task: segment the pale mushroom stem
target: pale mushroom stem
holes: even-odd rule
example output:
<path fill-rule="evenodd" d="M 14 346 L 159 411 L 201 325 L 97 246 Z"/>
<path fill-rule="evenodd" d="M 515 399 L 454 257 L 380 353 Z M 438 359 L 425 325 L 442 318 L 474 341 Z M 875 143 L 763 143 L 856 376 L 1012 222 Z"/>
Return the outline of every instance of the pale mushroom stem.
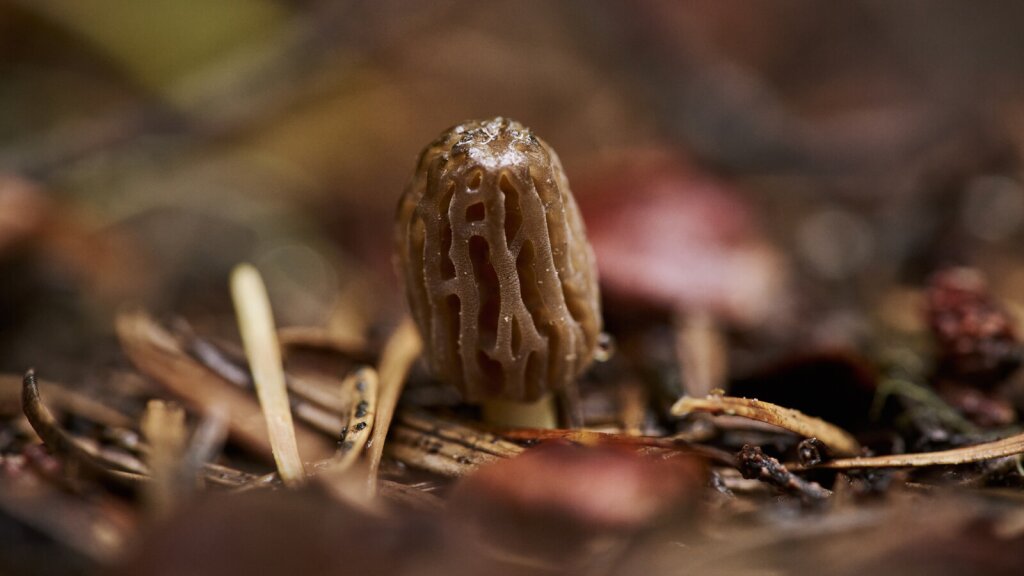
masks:
<path fill-rule="evenodd" d="M 556 404 L 554 394 L 548 393 L 535 402 L 525 402 L 495 399 L 484 400 L 481 405 L 483 420 L 492 426 L 508 428 L 556 428 L 558 421 Z"/>

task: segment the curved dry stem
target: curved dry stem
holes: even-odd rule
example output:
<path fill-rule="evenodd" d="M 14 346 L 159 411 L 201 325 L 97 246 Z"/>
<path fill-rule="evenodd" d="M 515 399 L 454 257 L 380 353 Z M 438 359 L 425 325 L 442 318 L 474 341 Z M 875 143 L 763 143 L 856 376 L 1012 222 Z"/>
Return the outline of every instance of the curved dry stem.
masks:
<path fill-rule="evenodd" d="M 98 460 L 97 456 L 62 429 L 52 414 L 42 402 L 34 370 L 30 369 L 25 375 L 23 381 L 22 403 L 23 411 L 31 426 L 53 453 L 64 455 L 88 472 L 113 481 L 123 486 L 134 487 L 138 482 L 146 480 L 146 477 L 130 472 L 110 469 Z"/>
<path fill-rule="evenodd" d="M 860 454 L 860 445 L 850 434 L 838 427 L 823 420 L 806 415 L 796 410 L 753 399 L 712 395 L 704 398 L 683 397 L 671 408 L 671 414 L 681 416 L 694 412 L 734 415 L 777 426 L 807 438 L 816 438 L 830 448 L 834 454 L 847 456 Z"/>
<path fill-rule="evenodd" d="M 423 343 L 413 321 L 407 316 L 387 341 L 381 356 L 378 372 L 379 376 L 379 391 L 376 416 L 373 431 L 367 447 L 369 469 L 368 488 L 371 493 L 376 493 L 376 477 L 383 451 L 385 441 L 400 395 L 413 362 L 419 357 L 423 347 Z"/>
<path fill-rule="evenodd" d="M 341 433 L 341 443 L 339 451 L 332 464 L 322 472 L 331 475 L 342 473 L 349 468 L 363 452 L 375 426 L 379 386 L 378 374 L 373 368 L 363 367 L 348 376 L 342 383 L 343 396 L 352 399 L 347 418 Z"/>
<path fill-rule="evenodd" d="M 844 469 L 875 468 L 925 467 L 943 465 L 957 465 L 1010 456 L 1024 453 L 1024 433 L 1022 433 L 995 441 L 942 451 L 919 453 L 838 459 L 817 464 L 814 468 Z"/>
<path fill-rule="evenodd" d="M 121 428 L 131 428 L 134 424 L 132 418 L 96 400 L 84 393 L 60 383 L 37 378 L 37 384 L 40 389 L 46 391 L 49 406 L 59 414 L 67 413 L 108 427 Z M 0 374 L 0 413 L 4 416 L 14 416 L 16 411 L 21 411 L 22 392 L 24 375 Z"/>
<path fill-rule="evenodd" d="M 340 434 L 339 450 L 334 457 L 317 465 L 315 478 L 331 495 L 340 501 L 356 506 L 365 511 L 375 513 L 379 511 L 367 497 L 372 485 L 367 480 L 369 463 L 358 459 L 364 452 L 376 421 L 379 384 L 377 372 L 371 367 L 361 367 L 343 380 L 340 390 L 343 396 L 352 400 Z"/>

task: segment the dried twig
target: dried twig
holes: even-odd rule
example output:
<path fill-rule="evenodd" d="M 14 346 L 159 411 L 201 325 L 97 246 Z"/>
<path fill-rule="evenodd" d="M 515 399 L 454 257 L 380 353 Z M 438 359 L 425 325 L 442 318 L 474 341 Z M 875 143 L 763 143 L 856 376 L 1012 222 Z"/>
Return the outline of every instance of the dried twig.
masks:
<path fill-rule="evenodd" d="M 151 446 L 146 457 L 152 482 L 147 483 L 145 493 L 156 517 L 166 516 L 179 504 L 189 487 L 182 475 L 181 465 L 187 437 L 184 410 L 179 406 L 159 400 L 150 400 L 141 421 L 141 430 Z"/>
<path fill-rule="evenodd" d="M 404 410 L 397 415 L 399 422 L 403 425 L 437 437 L 455 442 L 473 450 L 482 452 L 501 457 L 512 457 L 520 454 L 524 449 L 520 446 L 508 441 L 497 435 L 479 430 L 448 420 L 443 419 L 422 411 Z"/>
<path fill-rule="evenodd" d="M 830 448 L 836 455 L 855 455 L 860 453 L 860 446 L 852 436 L 836 426 L 817 418 L 808 416 L 796 410 L 781 407 L 774 404 L 753 399 L 712 395 L 702 399 L 686 397 L 680 399 L 670 410 L 673 415 L 680 416 L 693 412 L 734 415 L 777 426 L 807 438 L 816 438 Z"/>
<path fill-rule="evenodd" d="M 683 438 L 675 437 L 636 436 L 628 434 L 576 429 L 523 429 L 503 429 L 500 434 L 509 439 L 528 442 L 540 442 L 557 440 L 587 445 L 602 444 L 610 444 L 662 451 L 682 451 L 691 452 L 705 457 L 712 461 L 728 466 L 735 466 L 735 460 L 731 454 L 715 447 L 694 443 Z"/>
<path fill-rule="evenodd" d="M 367 350 L 365 341 L 340 337 L 324 328 L 315 326 L 292 326 L 279 329 L 278 336 L 281 346 L 286 349 L 291 348 L 312 348 L 328 350 L 339 353 L 358 362 L 365 362 L 370 361 L 371 356 Z"/>
<path fill-rule="evenodd" d="M 559 440 L 587 445 L 602 443 L 616 443 L 628 445 L 647 446 L 666 448 L 678 447 L 681 443 L 671 438 L 648 436 L 634 436 L 634 435 L 583 429 L 554 429 L 517 428 L 513 429 L 501 429 L 501 435 L 509 439 L 528 442 Z"/>
<path fill-rule="evenodd" d="M 134 425 L 132 418 L 98 401 L 87 395 L 61 384 L 37 378 L 37 386 L 46 393 L 50 407 L 59 413 L 68 413 L 108 427 L 128 428 Z M 21 412 L 23 376 L 10 374 L 0 375 L 0 405 L 5 406 L 1 414 L 13 416 L 15 411 Z M 5 408 L 11 406 L 10 412 Z"/>
<path fill-rule="evenodd" d="M 257 477 L 256 475 L 219 464 L 211 463 L 207 463 L 204 467 L 203 476 L 204 480 L 210 485 L 214 485 L 224 488 L 237 488 L 252 483 Z"/>
<path fill-rule="evenodd" d="M 53 453 L 65 456 L 88 472 L 113 481 L 123 486 L 131 487 L 145 478 L 128 471 L 110 469 L 98 460 L 96 454 L 77 441 L 61 428 L 53 416 L 41 400 L 34 370 L 28 370 L 23 381 L 23 410 L 28 421 L 39 436 Z"/>
<path fill-rule="evenodd" d="M 409 370 L 422 350 L 422 341 L 411 319 L 406 318 L 389 338 L 381 356 L 379 368 L 379 389 L 377 414 L 373 433 L 368 446 L 368 455 L 371 491 L 375 492 L 376 477 L 385 442 L 395 409 Z"/>
<path fill-rule="evenodd" d="M 236 487 L 250 481 L 255 475 L 211 462 L 221 450 L 227 435 L 226 420 L 223 415 L 216 414 L 201 419 L 182 458 L 181 469 L 181 478 L 197 478 L 201 476 L 209 485 L 224 487 Z M 110 438 L 121 451 L 116 452 L 122 468 L 138 473 L 141 479 L 148 480 L 149 468 L 137 456 L 147 458 L 151 450 L 150 446 L 138 438 L 133 432 L 121 431 L 123 433 L 109 434 Z M 101 462 L 108 462 L 115 452 L 109 449 L 96 454 Z M 75 438 L 79 442 L 89 444 L 89 439 Z"/>
<path fill-rule="evenodd" d="M 392 428 L 386 449 L 389 455 L 409 466 L 447 477 L 459 477 L 481 466 L 499 461 L 502 457 L 486 452 L 468 447 L 462 444 L 419 429 L 414 428 L 398 423 Z"/>
<path fill-rule="evenodd" d="M 709 394 L 716 389 L 722 389 L 727 379 L 727 352 L 724 338 L 711 312 L 698 310 L 678 313 L 676 319 L 676 355 L 680 366 L 682 386 L 688 396 L 697 397 Z"/>
<path fill-rule="evenodd" d="M 444 501 L 438 496 L 414 486 L 382 479 L 379 483 L 379 492 L 381 496 L 397 504 L 425 512 L 438 512 L 444 508 Z"/>
<path fill-rule="evenodd" d="M 880 468 L 922 467 L 945 465 L 957 465 L 1016 455 L 1024 453 L 1024 433 L 1022 433 L 995 441 L 942 451 L 919 453 L 838 459 L 824 462 L 813 467 L 835 469 Z"/>
<path fill-rule="evenodd" d="M 175 338 L 143 312 L 132 312 L 119 315 L 116 322 L 116 329 L 124 351 L 140 371 L 154 379 L 203 414 L 209 416 L 219 412 L 226 417 L 228 428 L 233 439 L 260 456 L 270 457 L 272 453 L 262 412 L 258 403 L 250 394 L 205 368 L 185 353 Z M 306 426 L 300 425 L 295 430 L 300 451 L 305 461 L 317 461 L 330 457 L 334 451 L 334 443 Z M 330 431 L 332 437 L 340 427 Z"/>
<path fill-rule="evenodd" d="M 235 385 L 248 389 L 254 388 L 247 360 L 243 355 L 226 350 L 220 345 L 195 334 L 184 321 L 176 321 L 174 327 L 184 349 L 194 356 L 203 365 Z M 348 407 L 348 398 L 338 396 L 336 389 L 311 382 L 286 373 L 285 377 L 293 412 L 305 411 L 315 425 L 328 422 L 333 414 L 344 412 Z M 326 431 L 332 435 L 338 428 L 336 422 Z M 278 330 L 279 336 L 285 330 Z M 286 346 L 282 340 L 281 347 Z"/>
<path fill-rule="evenodd" d="M 253 266 L 243 263 L 235 268 L 231 277 L 231 289 L 240 331 L 260 403 L 266 422 L 274 459 L 283 481 L 288 485 L 298 485 L 305 481 L 305 472 L 298 447 L 284 375 L 283 364 L 278 343 L 270 304 L 262 278 Z"/>
<path fill-rule="evenodd" d="M 226 419 L 224 415 L 215 412 L 201 419 L 192 436 L 188 446 L 183 456 L 181 467 L 183 478 L 196 479 L 202 474 L 209 476 L 214 466 L 211 462 L 221 452 L 227 437 Z"/>
<path fill-rule="evenodd" d="M 813 501 L 827 499 L 832 493 L 816 483 L 804 480 L 794 475 L 783 466 L 778 460 L 763 453 L 760 447 L 745 445 L 737 454 L 737 467 L 744 478 L 761 480 L 785 491 L 799 496 L 806 501 Z"/>
<path fill-rule="evenodd" d="M 338 455 L 329 468 L 323 472 L 331 475 L 343 472 L 350 467 L 363 452 L 374 426 L 377 410 L 378 388 L 378 373 L 372 368 L 365 367 L 358 370 L 345 379 L 342 384 L 346 395 L 354 399 L 344 426 L 341 430 Z"/>
<path fill-rule="evenodd" d="M 396 425 L 392 429 L 387 448 L 388 455 L 410 466 L 448 477 L 459 477 L 483 465 L 520 454 L 523 448 L 498 436 L 417 411 L 404 410 L 398 413 Z"/>
<path fill-rule="evenodd" d="M 307 382 L 303 379 L 291 377 L 286 372 L 285 380 L 289 393 L 289 401 L 293 414 L 297 419 L 326 434 L 333 436 L 344 426 L 338 414 L 348 408 L 348 400 L 319 386 Z M 256 389 L 246 359 L 231 353 L 214 343 L 194 334 L 185 322 L 176 322 L 176 331 L 181 341 L 182 348 L 189 351 L 200 363 L 227 381 L 248 391 Z"/>

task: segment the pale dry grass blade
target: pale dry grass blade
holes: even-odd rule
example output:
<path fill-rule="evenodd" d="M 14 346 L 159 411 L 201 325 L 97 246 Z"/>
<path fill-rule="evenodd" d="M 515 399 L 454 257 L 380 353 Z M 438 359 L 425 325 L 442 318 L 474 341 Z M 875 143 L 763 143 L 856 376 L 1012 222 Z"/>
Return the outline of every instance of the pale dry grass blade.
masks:
<path fill-rule="evenodd" d="M 145 494 L 153 515 L 157 517 L 164 517 L 174 510 L 181 501 L 188 487 L 183 484 L 188 480 L 182 478 L 183 456 L 187 440 L 184 410 L 178 405 L 160 400 L 150 400 L 141 420 L 141 431 L 149 443 L 149 449 L 146 455 L 146 462 L 149 468 L 151 481 L 145 484 L 146 489 Z"/>
<path fill-rule="evenodd" d="M 263 281 L 256 269 L 247 263 L 235 267 L 231 277 L 231 291 L 238 319 L 239 328 L 260 403 L 265 417 L 274 458 L 282 479 L 288 485 L 301 484 L 305 479 L 305 472 L 298 448 L 285 380 L 284 371 L 270 304 Z"/>

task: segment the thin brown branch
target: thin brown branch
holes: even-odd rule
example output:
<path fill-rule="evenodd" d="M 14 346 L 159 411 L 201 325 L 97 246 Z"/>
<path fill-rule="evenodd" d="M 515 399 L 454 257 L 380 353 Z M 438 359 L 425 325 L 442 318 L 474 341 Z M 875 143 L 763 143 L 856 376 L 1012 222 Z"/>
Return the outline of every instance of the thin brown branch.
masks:
<path fill-rule="evenodd" d="M 34 370 L 29 370 L 24 377 L 22 401 L 23 410 L 28 421 L 39 436 L 54 454 L 63 455 L 89 473 L 111 480 L 125 487 L 131 487 L 145 478 L 131 472 L 110 469 L 98 460 L 96 454 L 77 441 L 62 429 L 52 414 L 42 402 Z"/>
<path fill-rule="evenodd" d="M 413 362 L 419 357 L 423 344 L 415 326 L 410 318 L 406 318 L 390 337 L 383 351 L 378 371 L 380 388 L 378 398 L 378 409 L 373 433 L 368 446 L 368 455 L 371 491 L 375 491 L 376 476 L 384 448 L 385 441 L 398 400 Z"/>
<path fill-rule="evenodd" d="M 523 429 L 503 429 L 500 434 L 508 439 L 526 442 L 563 441 L 587 445 L 602 444 L 610 444 L 633 447 L 640 449 L 649 449 L 691 452 L 705 457 L 712 461 L 729 466 L 735 466 L 735 459 L 731 454 L 714 447 L 693 443 L 684 439 L 672 437 L 634 436 L 630 434 L 574 429 Z"/>
<path fill-rule="evenodd" d="M 339 337 L 323 327 L 308 326 L 291 326 L 278 329 L 278 337 L 283 349 L 298 348 L 308 348 L 328 350 L 335 352 L 359 362 L 367 362 L 371 360 L 371 355 L 367 349 L 364 342 Z"/>
<path fill-rule="evenodd" d="M 1011 456 L 1024 453 L 1024 433 L 1022 433 L 995 441 L 942 451 L 919 453 L 838 459 L 821 463 L 813 468 L 842 469 L 924 467 L 946 465 L 958 465 Z"/>
<path fill-rule="evenodd" d="M 402 410 L 397 417 L 400 423 L 410 428 L 447 440 L 460 444 L 468 448 L 500 457 L 514 457 L 523 451 L 522 447 L 495 434 L 479 430 L 448 420 L 442 419 L 422 411 Z"/>
<path fill-rule="evenodd" d="M 492 434 L 417 411 L 404 410 L 396 415 L 397 421 L 391 432 L 386 450 L 389 456 L 409 466 L 447 477 L 459 477 L 483 465 L 520 454 L 524 449 L 520 446 Z"/>
<path fill-rule="evenodd" d="M 134 424 L 132 418 L 82 393 L 61 384 L 43 379 L 37 379 L 38 388 L 45 392 L 50 408 L 59 413 L 68 413 L 108 427 L 129 428 Z M 23 376 L 11 374 L 0 375 L 0 406 L 4 407 L 1 414 L 13 416 L 16 410 L 20 414 L 23 383 Z M 6 410 L 8 406 L 12 407 L 10 411 Z"/>
<path fill-rule="evenodd" d="M 502 457 L 468 447 L 460 443 L 399 423 L 394 426 L 388 438 L 387 451 L 389 456 L 409 466 L 447 477 L 460 477 L 484 465 L 500 461 Z"/>
<path fill-rule="evenodd" d="M 373 429 L 376 418 L 379 383 L 377 373 L 373 368 L 365 367 L 355 371 L 342 382 L 343 394 L 354 399 L 341 432 L 339 452 L 332 464 L 320 473 L 332 476 L 343 473 L 355 463 L 358 457 L 362 454 Z"/>
<path fill-rule="evenodd" d="M 227 350 L 220 344 L 206 339 L 194 333 L 182 319 L 174 322 L 174 331 L 183 349 L 187 351 L 204 366 L 237 386 L 248 389 L 254 388 L 247 360 L 242 353 Z M 349 399 L 338 396 L 336 389 L 285 373 L 285 378 L 293 411 L 306 413 L 312 422 L 317 426 L 328 423 L 332 415 L 343 412 L 348 408 Z M 332 434 L 338 429 L 335 424 L 325 432 Z M 282 340 L 280 343 L 283 349 L 285 344 Z"/>
<path fill-rule="evenodd" d="M 704 398 L 683 397 L 672 407 L 671 413 L 676 416 L 682 416 L 694 412 L 734 415 L 777 426 L 806 438 L 816 438 L 830 448 L 835 454 L 845 456 L 860 454 L 860 445 L 850 434 L 838 427 L 818 418 L 808 416 L 798 411 L 754 399 L 711 395 Z"/>
<path fill-rule="evenodd" d="M 416 487 L 388 480 L 380 480 L 378 488 L 380 496 L 397 504 L 413 509 L 431 513 L 437 512 L 443 509 L 445 504 L 443 500 L 439 497 Z"/>
<path fill-rule="evenodd" d="M 798 496 L 805 502 L 810 502 L 827 499 L 831 495 L 830 491 L 825 489 L 815 482 L 808 481 L 794 475 L 782 464 L 776 459 L 765 454 L 760 447 L 744 445 L 736 456 L 738 469 L 744 478 L 755 479 L 765 482 L 785 492 Z"/>
<path fill-rule="evenodd" d="M 177 507 L 191 487 L 182 476 L 182 457 L 186 447 L 187 433 L 185 425 L 185 412 L 180 406 L 159 400 L 150 400 L 141 421 L 141 431 L 151 445 L 146 457 L 152 482 L 147 483 L 145 493 L 155 517 L 164 517 Z"/>
<path fill-rule="evenodd" d="M 116 322 L 116 329 L 125 353 L 141 372 L 157 381 L 200 413 L 209 416 L 219 412 L 225 416 L 231 437 L 256 454 L 266 458 L 271 456 L 266 427 L 258 402 L 245 390 L 241 389 L 204 367 L 184 352 L 175 338 L 143 312 L 132 312 L 119 315 Z M 296 429 L 296 435 L 302 456 L 305 461 L 317 461 L 330 457 L 334 451 L 333 442 L 301 423 Z M 336 429 L 329 432 L 333 435 L 337 433 Z"/>

